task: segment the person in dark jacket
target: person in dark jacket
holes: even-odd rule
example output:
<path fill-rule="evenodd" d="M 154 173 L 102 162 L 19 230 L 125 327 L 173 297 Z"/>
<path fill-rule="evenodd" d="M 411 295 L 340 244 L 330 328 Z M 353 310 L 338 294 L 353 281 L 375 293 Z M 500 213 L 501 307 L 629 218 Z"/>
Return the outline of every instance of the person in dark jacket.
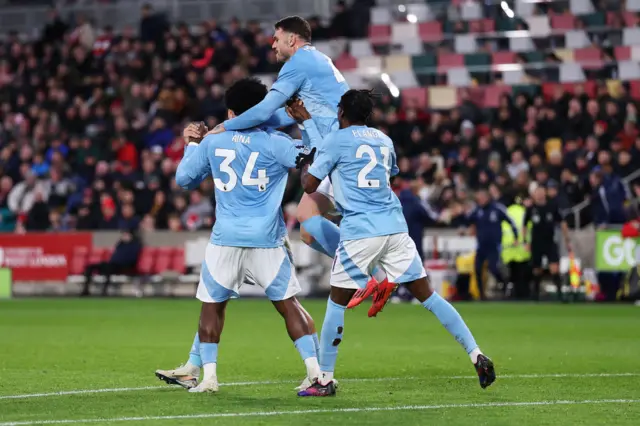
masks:
<path fill-rule="evenodd" d="M 425 227 L 429 224 L 435 223 L 438 219 L 438 214 L 425 205 L 417 194 L 420 189 L 422 182 L 421 178 L 413 179 L 410 183 L 410 187 L 401 191 L 398 196 L 402 206 L 405 219 L 407 223 L 409 236 L 414 242 L 421 259 L 424 260 L 423 247 L 423 236 Z"/>
<path fill-rule="evenodd" d="M 111 276 L 115 274 L 124 274 L 131 273 L 136 266 L 142 249 L 142 244 L 134 230 L 125 230 L 122 234 L 109 261 L 92 264 L 88 265 L 85 270 L 85 281 L 83 290 L 81 296 L 89 296 L 93 273 L 97 273 L 105 277 L 105 283 L 101 294 L 106 297 L 110 283 Z"/>
<path fill-rule="evenodd" d="M 624 185 L 617 175 L 610 171 L 608 172 L 599 166 L 596 166 L 592 171 L 589 178 L 593 190 L 592 197 L 593 202 L 592 204 L 594 223 L 597 227 L 602 227 L 606 225 L 613 224 L 620 225 L 626 222 L 627 219 L 624 204 L 628 197 L 626 189 Z"/>
<path fill-rule="evenodd" d="M 516 242 L 519 238 L 519 231 L 512 219 L 508 216 L 506 208 L 502 204 L 492 201 L 487 189 L 483 188 L 477 192 L 477 205 L 475 209 L 471 211 L 468 218 L 469 222 L 475 229 L 475 233 L 477 241 L 477 247 L 475 259 L 475 269 L 476 277 L 481 299 L 485 299 L 483 280 L 483 267 L 485 262 L 488 262 L 488 266 L 490 271 L 499 283 L 504 287 L 507 282 L 500 268 L 502 232 L 502 222 L 505 221 L 511 226 Z"/>

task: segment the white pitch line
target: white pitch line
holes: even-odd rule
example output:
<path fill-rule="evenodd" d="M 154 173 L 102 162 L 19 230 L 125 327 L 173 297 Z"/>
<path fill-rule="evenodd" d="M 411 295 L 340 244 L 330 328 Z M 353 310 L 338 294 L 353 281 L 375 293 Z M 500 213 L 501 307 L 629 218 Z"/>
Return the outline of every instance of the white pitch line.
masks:
<path fill-rule="evenodd" d="M 22 426 L 56 424 L 74 424 L 81 423 L 114 422 L 147 421 L 199 419 L 212 418 L 279 416 L 292 415 L 325 414 L 376 412 L 405 411 L 418 411 L 448 409 L 481 408 L 516 407 L 539 406 L 574 405 L 619 404 L 631 404 L 640 403 L 640 399 L 604 399 L 600 400 L 562 400 L 519 402 L 501 402 L 454 404 L 424 405 L 414 405 L 383 407 L 366 407 L 323 409 L 297 410 L 287 411 L 243 412 L 219 413 L 209 413 L 186 415 L 129 417 L 107 418 L 77 419 L 30 421 L 0 422 L 0 426 Z"/>
<path fill-rule="evenodd" d="M 0 400 L 11 399 L 20 399 L 37 398 L 57 396 L 90 394 L 140 391 L 177 388 L 176 387 L 162 386 L 128 387 L 96 389 L 76 390 L 29 394 L 9 395 L 4 395 L 0 396 Z M 630 377 L 639 377 L 640 373 L 559 373 L 555 374 L 514 374 L 498 375 L 498 379 L 527 379 L 550 378 L 591 378 Z M 425 376 L 423 377 L 399 377 L 377 378 L 361 378 L 341 379 L 340 382 L 372 382 L 395 381 L 434 380 L 434 379 L 447 380 L 465 380 L 472 379 L 477 380 L 477 376 L 437 376 L 429 377 Z M 252 381 L 221 383 L 220 386 L 231 386 L 229 387 L 276 385 L 297 383 L 297 381 L 291 380 L 283 380 L 279 381 Z"/>

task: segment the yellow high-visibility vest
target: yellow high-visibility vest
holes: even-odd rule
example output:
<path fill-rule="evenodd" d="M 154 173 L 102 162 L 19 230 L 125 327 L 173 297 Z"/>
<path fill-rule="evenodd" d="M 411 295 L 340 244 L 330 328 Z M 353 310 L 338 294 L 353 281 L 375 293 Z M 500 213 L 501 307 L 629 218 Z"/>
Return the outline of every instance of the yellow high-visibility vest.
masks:
<path fill-rule="evenodd" d="M 502 259 L 503 263 L 507 264 L 511 262 L 522 262 L 526 261 L 530 258 L 530 254 L 524 246 L 525 237 L 522 232 L 526 210 L 525 207 L 518 204 L 513 204 L 507 208 L 507 214 L 513 221 L 518 229 L 519 237 L 517 247 L 515 244 L 516 240 L 511 227 L 509 223 L 505 221 L 502 222 Z M 528 233 L 530 229 L 530 224 L 527 228 Z"/>

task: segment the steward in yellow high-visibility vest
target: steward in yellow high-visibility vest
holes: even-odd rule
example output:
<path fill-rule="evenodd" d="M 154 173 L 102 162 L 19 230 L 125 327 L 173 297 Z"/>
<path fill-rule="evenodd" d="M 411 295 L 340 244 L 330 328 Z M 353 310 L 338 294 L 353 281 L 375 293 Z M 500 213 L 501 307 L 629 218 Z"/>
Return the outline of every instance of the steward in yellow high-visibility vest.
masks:
<path fill-rule="evenodd" d="M 503 220 L 502 225 L 502 263 L 509 266 L 509 281 L 513 284 L 514 290 L 514 295 L 516 299 L 527 299 L 529 292 L 529 267 L 530 253 L 526 248 L 524 243 L 525 239 L 525 235 L 521 231 L 516 242 L 511 226 Z M 517 202 L 508 207 L 507 214 L 513 221 L 519 230 L 523 229 L 526 210 L 522 204 L 520 199 L 516 199 Z"/>

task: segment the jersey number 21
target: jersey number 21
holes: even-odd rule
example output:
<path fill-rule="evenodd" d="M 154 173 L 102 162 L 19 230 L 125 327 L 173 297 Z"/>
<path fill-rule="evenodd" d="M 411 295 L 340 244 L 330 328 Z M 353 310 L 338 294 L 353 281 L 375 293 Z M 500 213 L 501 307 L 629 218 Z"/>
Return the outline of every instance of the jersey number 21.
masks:
<path fill-rule="evenodd" d="M 361 170 L 358 174 L 357 185 L 360 188 L 380 188 L 380 179 L 370 179 L 368 176 L 378 164 L 378 159 L 375 151 L 373 147 L 369 145 L 364 144 L 359 146 L 356 152 L 356 158 L 360 159 L 365 156 L 369 156 L 369 161 Z M 379 147 L 380 153 L 382 157 L 382 165 L 385 170 L 385 184 L 389 185 L 391 167 L 390 162 L 390 149 L 387 147 Z"/>

